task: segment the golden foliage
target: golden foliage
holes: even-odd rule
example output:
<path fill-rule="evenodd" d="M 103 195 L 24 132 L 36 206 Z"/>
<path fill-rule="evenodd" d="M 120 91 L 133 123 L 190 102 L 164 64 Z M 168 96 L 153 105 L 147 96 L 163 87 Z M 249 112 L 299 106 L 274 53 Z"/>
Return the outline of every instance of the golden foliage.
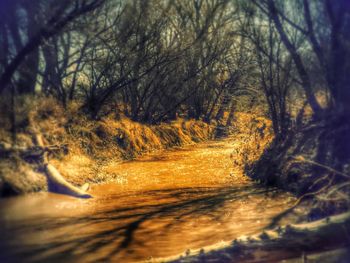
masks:
<path fill-rule="evenodd" d="M 65 108 L 52 98 L 38 99 L 23 97 L 17 111 L 21 113 L 21 118 L 26 120 L 23 129 L 17 131 L 17 143 L 29 148 L 34 145 L 33 136 L 38 133 L 43 134 L 45 145 L 67 145 L 68 152 L 51 154 L 50 161 L 62 174 L 70 182 L 76 184 L 82 184 L 87 181 L 98 182 L 109 180 L 118 180 L 118 175 L 111 172 L 108 168 L 110 164 L 127 159 L 133 159 L 142 154 L 175 146 L 182 146 L 212 138 L 214 133 L 214 128 L 207 124 L 200 121 L 179 119 L 170 123 L 162 123 L 158 125 L 148 125 L 135 122 L 123 116 L 118 120 L 111 116 L 107 116 L 100 120 L 92 120 L 80 112 L 81 105 L 76 102 L 72 102 Z M 6 120 L 5 128 L 1 130 L 1 139 L 10 143 L 10 127 L 9 120 Z"/>
<path fill-rule="evenodd" d="M 78 185 L 88 181 L 97 183 L 103 181 L 119 180 L 118 174 L 110 168 L 114 163 L 127 159 L 131 159 L 146 153 L 171 147 L 191 144 L 213 138 L 216 128 L 201 121 L 178 119 L 169 123 L 162 123 L 158 125 L 148 125 L 135 122 L 123 116 L 116 120 L 113 116 L 107 116 L 100 120 L 92 120 L 78 110 L 82 107 L 76 102 L 71 103 L 65 109 L 51 97 L 43 100 L 24 99 L 23 119 L 27 118 L 27 127 L 19 131 L 17 137 L 19 142 L 28 147 L 33 145 L 32 137 L 36 133 L 42 133 L 46 145 L 67 145 L 68 152 L 55 153 L 50 156 L 50 161 L 62 174 L 68 181 Z M 251 163 L 259 158 L 265 147 L 272 141 L 271 122 L 254 114 L 244 113 L 236 113 L 236 119 L 233 123 L 235 142 L 235 149 L 231 156 L 238 173 L 242 173 L 242 166 Z"/>
<path fill-rule="evenodd" d="M 272 125 L 271 121 L 263 117 L 260 117 L 254 114 L 244 113 L 236 113 L 236 120 L 234 123 L 234 135 L 233 135 L 236 139 L 234 143 L 235 148 L 232 153 L 231 156 L 236 171 L 235 174 L 239 176 L 242 176 L 243 169 L 245 165 L 251 164 L 259 159 L 263 152 L 266 147 L 272 142 L 273 138 L 273 133 L 271 125 Z"/>

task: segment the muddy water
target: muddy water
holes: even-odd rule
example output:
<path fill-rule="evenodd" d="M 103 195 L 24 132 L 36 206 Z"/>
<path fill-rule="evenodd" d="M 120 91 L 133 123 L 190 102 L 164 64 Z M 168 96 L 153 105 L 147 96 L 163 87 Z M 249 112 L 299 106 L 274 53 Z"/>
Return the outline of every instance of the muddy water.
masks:
<path fill-rule="evenodd" d="M 229 139 L 221 141 L 210 142 L 147 156 L 135 161 L 120 163 L 111 168 L 120 174 L 114 184 L 93 186 L 91 190 L 94 199 L 85 200 L 49 193 L 42 193 L 0 200 L 0 262 L 130 262 L 147 260 L 152 258 L 172 256 L 188 249 L 194 249 L 233 239 L 239 236 L 253 234 L 265 227 L 275 215 L 288 208 L 295 199 L 288 194 L 258 186 L 234 170 L 230 156 L 234 142 Z"/>

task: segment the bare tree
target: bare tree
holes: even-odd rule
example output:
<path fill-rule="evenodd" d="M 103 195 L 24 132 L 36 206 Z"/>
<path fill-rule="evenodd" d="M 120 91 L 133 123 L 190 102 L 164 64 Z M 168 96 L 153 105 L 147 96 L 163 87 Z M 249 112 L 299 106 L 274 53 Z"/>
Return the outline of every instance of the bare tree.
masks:
<path fill-rule="evenodd" d="M 27 10 L 27 14 L 31 19 L 28 20 L 28 33 L 26 41 L 22 46 L 17 50 L 15 55 L 9 60 L 0 77 L 0 92 L 7 86 L 16 72 L 24 61 L 34 55 L 45 39 L 48 39 L 55 35 L 69 23 L 78 17 L 99 7 L 104 1 L 102 0 L 95 1 L 81 0 L 77 0 L 73 2 L 67 0 L 58 2 L 54 1 L 44 2 L 38 0 L 34 3 L 41 6 L 49 6 L 51 11 L 50 16 L 46 17 L 44 21 L 40 21 L 41 25 L 31 33 L 32 27 L 31 20 L 34 15 L 31 9 L 32 4 L 30 5 L 23 5 L 22 8 Z M 18 0 L 10 3 L 5 3 L 4 6 L 8 8 L 14 7 L 14 12 L 16 13 L 16 8 L 22 1 Z M 7 20 L 7 27 L 15 27 L 16 16 L 11 18 L 11 20 Z M 13 30 L 14 34 L 12 37 L 14 44 L 18 38 L 19 32 L 18 27 Z"/>

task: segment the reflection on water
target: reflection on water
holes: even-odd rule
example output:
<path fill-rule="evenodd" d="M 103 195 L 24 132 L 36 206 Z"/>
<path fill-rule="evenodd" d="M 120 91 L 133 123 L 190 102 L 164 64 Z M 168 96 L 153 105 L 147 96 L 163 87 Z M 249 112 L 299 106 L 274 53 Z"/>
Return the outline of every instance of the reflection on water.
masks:
<path fill-rule="evenodd" d="M 294 198 L 287 194 L 259 187 L 245 178 L 235 178 L 229 155 L 232 149 L 230 140 L 206 143 L 198 146 L 164 152 L 160 155 L 151 155 L 136 161 L 121 163 L 110 168 L 118 172 L 122 179 L 119 184 L 101 185 L 92 187 L 93 199 L 83 200 L 55 194 L 43 193 L 7 199 L 0 201 L 0 229 L 1 233 L 0 248 L 0 262 L 36 261 L 93 262 L 100 261 L 129 262 L 146 260 L 153 257 L 165 257 L 180 253 L 186 250 L 210 245 L 217 242 L 231 240 L 242 235 L 252 234 L 267 226 L 273 217 L 290 206 Z"/>

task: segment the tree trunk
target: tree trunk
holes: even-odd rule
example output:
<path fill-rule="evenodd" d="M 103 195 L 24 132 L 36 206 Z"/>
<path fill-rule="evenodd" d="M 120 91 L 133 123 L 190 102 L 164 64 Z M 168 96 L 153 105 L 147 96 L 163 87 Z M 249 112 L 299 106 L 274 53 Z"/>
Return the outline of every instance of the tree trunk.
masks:
<path fill-rule="evenodd" d="M 303 63 L 300 55 L 297 51 L 295 46 L 292 43 L 288 37 L 284 29 L 281 21 L 279 17 L 277 9 L 275 5 L 274 0 L 269 0 L 268 5 L 269 3 L 269 12 L 272 20 L 273 20 L 277 30 L 280 36 L 282 41 L 289 52 L 295 64 L 298 74 L 301 80 L 304 91 L 308 101 L 315 115 L 318 115 L 322 113 L 322 109 L 317 101 L 314 93 L 311 86 L 311 81 L 309 77 L 308 73 Z"/>

